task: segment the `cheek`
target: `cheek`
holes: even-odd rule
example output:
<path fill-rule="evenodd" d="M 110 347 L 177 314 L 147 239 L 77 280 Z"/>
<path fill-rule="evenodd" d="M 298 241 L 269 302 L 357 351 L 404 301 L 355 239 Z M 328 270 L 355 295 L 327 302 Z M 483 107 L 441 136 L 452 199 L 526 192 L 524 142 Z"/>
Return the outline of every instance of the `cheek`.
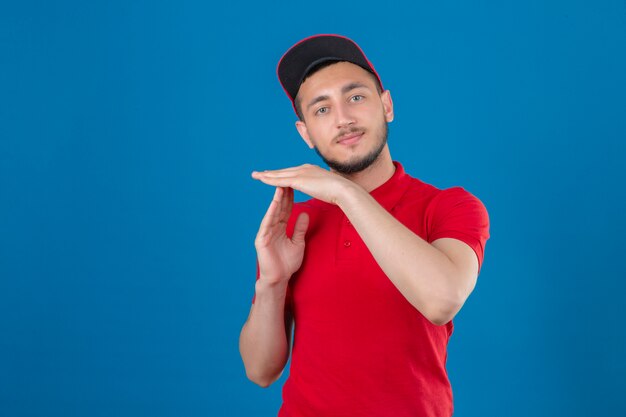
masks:
<path fill-rule="evenodd" d="M 332 138 L 332 130 L 323 126 L 318 125 L 309 129 L 309 134 L 311 141 L 316 147 L 321 148 L 325 148 L 327 144 Z"/>

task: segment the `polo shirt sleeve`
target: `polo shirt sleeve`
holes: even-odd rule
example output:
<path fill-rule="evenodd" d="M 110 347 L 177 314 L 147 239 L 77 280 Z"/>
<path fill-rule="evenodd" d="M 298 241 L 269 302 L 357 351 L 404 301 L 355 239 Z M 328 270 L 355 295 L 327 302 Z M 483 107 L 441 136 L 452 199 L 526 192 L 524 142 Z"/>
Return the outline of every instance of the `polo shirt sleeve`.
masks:
<path fill-rule="evenodd" d="M 428 241 L 432 242 L 441 238 L 454 238 L 462 241 L 471 247 L 476 253 L 480 270 L 484 256 L 485 244 L 489 237 L 489 218 L 486 208 L 479 199 L 461 187 L 454 187 L 442 191 L 433 201 L 434 207 L 429 226 Z"/>

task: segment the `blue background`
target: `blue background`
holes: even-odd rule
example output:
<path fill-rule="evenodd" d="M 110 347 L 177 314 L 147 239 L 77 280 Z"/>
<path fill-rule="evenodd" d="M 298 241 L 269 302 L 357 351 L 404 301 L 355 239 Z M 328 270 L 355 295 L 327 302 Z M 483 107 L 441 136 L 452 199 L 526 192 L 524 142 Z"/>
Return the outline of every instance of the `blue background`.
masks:
<path fill-rule="evenodd" d="M 0 17 L 0 416 L 273 416 L 280 405 L 280 382 L 264 391 L 246 380 L 238 349 L 238 335 L 249 309 L 255 274 L 254 236 L 273 190 L 250 179 L 250 171 L 321 162 L 302 142 L 292 124 L 296 119 L 274 73 L 280 55 L 297 40 L 316 33 L 340 33 L 357 40 L 375 65 L 395 101 L 396 119 L 390 127 L 390 150 L 410 174 L 441 188 L 460 185 L 479 197 L 490 211 L 491 235 L 477 288 L 455 320 L 456 328 L 450 343 L 448 367 L 455 397 L 456 416 L 551 416 L 626 415 L 625 269 L 624 265 L 626 117 L 626 3 L 622 1 L 473 2 L 220 2 L 214 5 L 199 1 L 3 2 Z"/>

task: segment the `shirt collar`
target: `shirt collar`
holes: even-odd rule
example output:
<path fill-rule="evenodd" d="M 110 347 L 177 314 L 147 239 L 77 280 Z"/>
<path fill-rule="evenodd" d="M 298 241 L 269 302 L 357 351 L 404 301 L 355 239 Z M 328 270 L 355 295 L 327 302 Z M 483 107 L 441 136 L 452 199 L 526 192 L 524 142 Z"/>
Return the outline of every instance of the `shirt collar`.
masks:
<path fill-rule="evenodd" d="M 406 174 L 402 165 L 398 161 L 393 161 L 395 168 L 394 173 L 390 179 L 375 189 L 370 192 L 371 196 L 382 206 L 389 212 L 395 207 L 407 190 L 410 183 L 410 177 Z"/>

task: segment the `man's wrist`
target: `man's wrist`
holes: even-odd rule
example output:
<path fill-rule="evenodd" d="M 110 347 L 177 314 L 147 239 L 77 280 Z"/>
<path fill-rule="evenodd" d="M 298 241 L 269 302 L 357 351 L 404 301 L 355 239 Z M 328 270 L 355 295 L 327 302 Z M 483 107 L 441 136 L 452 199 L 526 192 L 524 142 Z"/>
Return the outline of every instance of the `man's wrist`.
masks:
<path fill-rule="evenodd" d="M 352 181 L 347 180 L 342 186 L 337 198 L 336 205 L 340 208 L 345 212 L 347 207 L 358 199 L 359 195 L 363 193 L 366 194 L 368 193 L 360 186 Z"/>
<path fill-rule="evenodd" d="M 256 281 L 255 287 L 255 291 L 256 297 L 269 298 L 276 299 L 285 298 L 288 284 L 288 279 L 282 280 L 277 282 L 265 280 L 261 277 Z"/>

